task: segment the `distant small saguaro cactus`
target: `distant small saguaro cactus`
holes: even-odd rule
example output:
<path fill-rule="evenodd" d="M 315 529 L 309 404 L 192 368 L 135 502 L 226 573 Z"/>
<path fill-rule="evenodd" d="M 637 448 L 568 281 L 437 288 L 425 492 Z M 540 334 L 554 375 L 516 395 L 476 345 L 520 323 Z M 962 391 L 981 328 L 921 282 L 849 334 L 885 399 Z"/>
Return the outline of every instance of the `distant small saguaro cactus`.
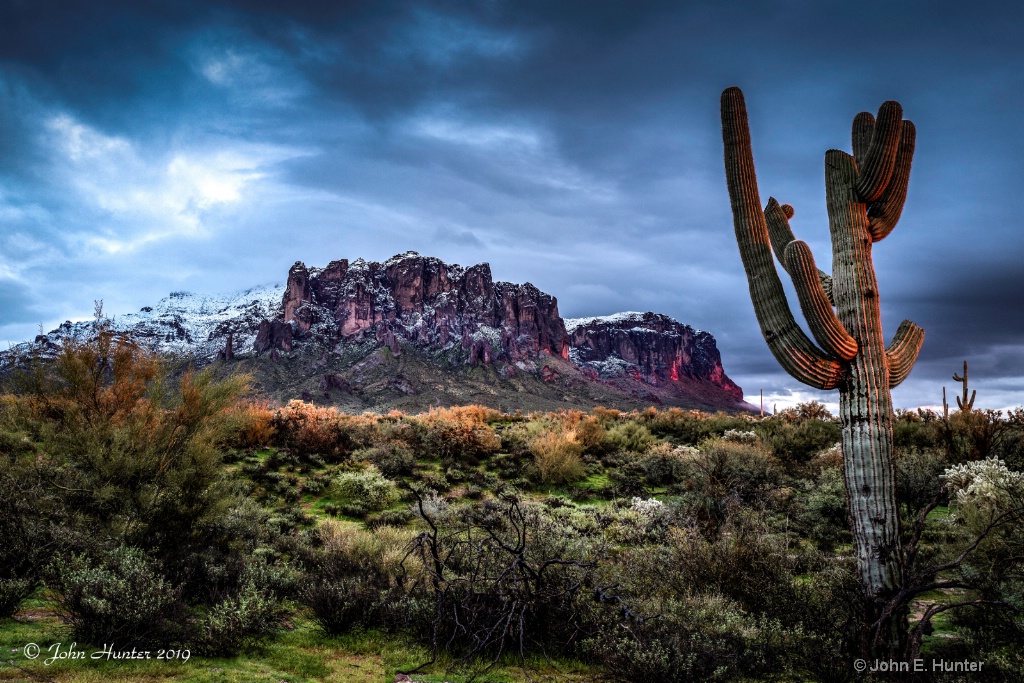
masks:
<path fill-rule="evenodd" d="M 956 373 L 952 376 L 953 380 L 962 383 L 962 397 L 957 397 L 957 404 L 961 412 L 971 412 L 976 396 L 976 390 L 972 390 L 968 401 L 968 362 L 964 359 L 963 370 L 963 375 L 961 376 Z"/>
<path fill-rule="evenodd" d="M 722 94 L 721 107 L 726 173 L 737 241 L 758 323 L 771 352 L 791 376 L 817 389 L 839 389 L 845 476 L 860 580 L 868 598 L 882 598 L 895 592 L 900 584 L 900 542 L 892 447 L 892 408 L 890 390 L 905 379 L 916 362 L 925 332 L 911 321 L 903 321 L 887 348 L 883 338 L 877 281 L 871 255 L 872 244 L 886 237 L 897 224 L 905 202 L 915 141 L 915 127 L 903 118 L 901 105 L 892 101 L 882 104 L 877 117 L 863 111 L 854 118 L 852 136 L 853 155 L 833 149 L 825 153 L 826 197 L 832 244 L 832 275 L 819 271 L 808 244 L 795 239 L 789 224 L 794 209 L 771 198 L 763 209 L 760 203 L 744 96 L 738 88 L 729 88 Z M 794 319 L 772 257 L 773 252 L 792 279 L 803 312 L 817 345 L 806 336 Z"/>

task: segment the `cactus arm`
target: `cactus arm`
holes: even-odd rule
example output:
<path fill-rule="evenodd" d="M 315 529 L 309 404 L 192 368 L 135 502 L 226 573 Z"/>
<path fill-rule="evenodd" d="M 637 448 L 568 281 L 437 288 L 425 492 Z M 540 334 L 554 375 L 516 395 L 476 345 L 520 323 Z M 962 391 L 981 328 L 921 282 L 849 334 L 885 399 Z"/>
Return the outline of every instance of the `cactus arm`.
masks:
<path fill-rule="evenodd" d="M 856 182 L 856 191 L 863 203 L 870 203 L 880 198 L 891 178 L 898 150 L 902 117 L 902 107 L 895 101 L 886 101 L 880 108 L 873 128 L 870 146 L 865 156 L 863 164 L 858 167 L 859 177 Z"/>
<path fill-rule="evenodd" d="M 863 167 L 870 147 L 871 139 L 875 123 L 875 117 L 869 112 L 861 112 L 854 118 L 852 130 L 852 147 L 855 159 L 859 167 Z"/>
<path fill-rule="evenodd" d="M 736 236 L 756 315 L 763 335 L 773 355 L 787 372 L 797 380 L 821 390 L 837 387 L 842 371 L 840 364 L 817 348 L 796 323 L 789 306 L 772 258 L 769 235 L 758 192 L 745 105 L 741 91 L 737 88 L 728 88 L 722 95 L 722 117 L 725 167 Z"/>
<path fill-rule="evenodd" d="M 965 403 L 962 401 L 961 397 L 957 396 L 956 399 L 958 407 L 962 412 L 969 412 L 972 410 L 975 397 L 976 393 L 976 390 L 972 390 L 970 400 Z M 964 407 L 966 404 L 966 408 Z"/>
<path fill-rule="evenodd" d="M 869 227 L 874 242 L 880 241 L 892 231 L 899 219 L 906 200 L 912 161 L 916 140 L 916 129 L 911 121 L 903 120 L 897 155 L 892 176 L 882 196 L 868 208 Z"/>
<path fill-rule="evenodd" d="M 787 204 L 780 205 L 774 197 L 770 197 L 764 212 L 773 252 L 785 269 L 789 272 L 789 267 L 785 260 L 785 248 L 796 239 L 787 221 L 795 214 L 792 206 Z M 834 302 L 832 298 L 832 277 L 819 269 L 817 273 L 817 277 L 829 303 L 834 306 Z"/>
<path fill-rule="evenodd" d="M 858 343 L 849 334 L 837 317 L 821 284 L 811 249 L 803 242 L 798 240 L 790 243 L 785 252 L 785 261 L 792 278 L 804 316 L 815 339 L 826 352 L 843 360 L 852 360 L 858 352 Z"/>
<path fill-rule="evenodd" d="M 791 205 L 780 205 L 774 197 L 770 197 L 764 211 L 765 218 L 772 249 L 776 257 L 787 271 L 789 266 L 785 263 L 784 256 L 786 247 L 796 239 L 789 225 L 788 220 L 793 214 Z"/>
<path fill-rule="evenodd" d="M 890 388 L 894 388 L 903 382 L 909 374 L 916 361 L 924 340 L 924 330 L 910 320 L 904 320 L 899 327 L 891 343 L 886 349 L 886 356 L 890 371 L 889 384 Z"/>

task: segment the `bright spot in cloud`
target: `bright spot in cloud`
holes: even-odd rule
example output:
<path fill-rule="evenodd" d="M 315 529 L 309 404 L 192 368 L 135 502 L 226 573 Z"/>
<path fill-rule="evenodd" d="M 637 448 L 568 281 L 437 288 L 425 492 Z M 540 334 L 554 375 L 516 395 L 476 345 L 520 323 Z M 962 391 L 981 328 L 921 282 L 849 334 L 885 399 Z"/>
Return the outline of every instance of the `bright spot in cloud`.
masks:
<path fill-rule="evenodd" d="M 539 150 L 540 144 L 539 136 L 533 131 L 523 128 L 504 126 L 468 125 L 441 118 L 424 118 L 413 124 L 413 130 L 418 134 L 443 141 L 477 147 L 490 148 L 517 146 L 533 151 Z"/>
<path fill-rule="evenodd" d="M 230 85 L 235 74 L 238 73 L 244 62 L 243 58 L 231 50 L 219 57 L 209 59 L 201 68 L 202 74 L 212 83 L 219 85 Z"/>
<path fill-rule="evenodd" d="M 119 155 L 131 150 L 128 142 L 121 138 L 104 135 L 86 126 L 76 122 L 69 115 L 59 115 L 52 118 L 48 123 L 48 128 L 55 133 L 60 144 L 71 161 L 77 162 Z"/>
<path fill-rule="evenodd" d="M 217 230 L 218 211 L 240 208 L 253 199 L 252 187 L 268 179 L 271 164 L 309 152 L 279 146 L 232 142 L 213 149 L 201 146 L 174 152 L 168 162 L 166 154 L 148 155 L 125 138 L 107 136 L 65 114 L 50 119 L 47 127 L 53 135 L 53 147 L 68 162 L 58 165 L 66 179 L 65 185 L 77 191 L 86 206 L 92 206 L 98 215 L 94 224 L 87 227 L 84 233 L 68 236 L 73 246 L 84 246 L 103 253 L 114 254 L 133 250 L 156 241 L 176 237 L 206 237 Z"/>

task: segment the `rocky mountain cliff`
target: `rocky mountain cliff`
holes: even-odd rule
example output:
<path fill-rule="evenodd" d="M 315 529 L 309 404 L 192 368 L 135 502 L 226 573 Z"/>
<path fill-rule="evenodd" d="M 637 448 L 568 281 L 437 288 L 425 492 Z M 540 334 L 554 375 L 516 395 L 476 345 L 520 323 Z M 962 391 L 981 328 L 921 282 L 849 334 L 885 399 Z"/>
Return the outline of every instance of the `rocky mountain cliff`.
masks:
<path fill-rule="evenodd" d="M 202 365 L 213 363 L 220 372 L 243 370 L 253 374 L 258 391 L 277 402 L 298 398 L 332 403 L 346 410 L 416 410 L 439 404 L 478 403 L 525 409 L 548 409 L 602 405 L 630 408 L 658 404 L 708 409 L 745 409 L 740 388 L 727 377 L 713 336 L 656 313 L 623 313 L 602 317 L 566 320 L 560 316 L 556 298 L 530 285 L 493 281 L 488 263 L 464 268 L 409 251 L 382 262 L 337 260 L 320 269 L 294 263 L 283 286 L 255 288 L 231 297 L 201 297 L 180 291 L 137 313 L 114 317 L 109 324 L 154 348 Z M 92 333 L 92 323 L 65 323 L 49 334 L 0 355 L 0 370 L 14 366 L 31 351 L 54 350 L 63 338 L 83 338 Z"/>
<path fill-rule="evenodd" d="M 595 378 L 624 374 L 658 387 L 672 382 L 705 381 L 718 386 L 738 401 L 742 401 L 742 390 L 725 375 L 716 341 L 711 334 L 680 323 L 669 316 L 653 313 L 628 312 L 601 317 L 564 320 L 570 340 L 569 356 L 572 362 Z"/>
<path fill-rule="evenodd" d="M 399 354 L 402 341 L 420 348 L 443 348 L 456 341 L 465 350 L 469 364 L 524 360 L 545 353 L 568 358 L 569 337 L 558 311 L 556 299 L 533 286 L 493 281 L 488 263 L 465 268 L 408 251 L 383 263 L 341 260 L 332 262 L 326 267 L 309 269 L 299 261 L 289 271 L 279 320 L 267 322 L 256 344 L 257 353 L 276 346 L 285 351 L 291 337 L 312 335 L 333 340 L 362 339 L 371 336 Z M 290 335 L 281 324 L 292 327 Z"/>

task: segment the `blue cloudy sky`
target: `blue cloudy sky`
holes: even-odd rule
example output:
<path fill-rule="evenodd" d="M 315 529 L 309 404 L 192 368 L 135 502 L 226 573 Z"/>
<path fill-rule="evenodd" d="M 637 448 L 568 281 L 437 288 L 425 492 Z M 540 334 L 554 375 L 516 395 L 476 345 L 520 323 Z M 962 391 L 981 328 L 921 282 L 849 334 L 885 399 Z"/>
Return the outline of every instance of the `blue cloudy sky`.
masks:
<path fill-rule="evenodd" d="M 898 406 L 935 405 L 967 358 L 980 406 L 998 408 L 1024 404 L 1024 39 L 1024 4 L 1005 2 L 892 1 L 664 2 L 551 1 L 423 2 L 193 2 L 0 0 L 0 343 L 22 341 L 67 319 L 88 319 L 98 298 L 109 315 L 135 311 L 176 289 L 215 294 L 282 280 L 294 260 L 320 266 L 336 258 L 382 259 L 409 249 L 466 265 L 487 260 L 498 280 L 529 281 L 555 295 L 566 318 L 640 309 L 665 313 L 716 335 L 728 373 L 754 398 L 763 387 L 769 403 L 837 397 L 804 388 L 779 370 L 760 336 L 736 248 L 722 166 L 719 94 L 737 84 L 746 92 L 762 195 L 795 205 L 794 230 L 828 263 L 822 157 L 827 148 L 849 149 L 849 127 L 855 113 L 896 98 L 919 131 L 908 202 L 899 227 L 874 250 L 888 335 L 904 317 L 917 321 L 928 332 L 919 365 L 894 397 Z"/>

